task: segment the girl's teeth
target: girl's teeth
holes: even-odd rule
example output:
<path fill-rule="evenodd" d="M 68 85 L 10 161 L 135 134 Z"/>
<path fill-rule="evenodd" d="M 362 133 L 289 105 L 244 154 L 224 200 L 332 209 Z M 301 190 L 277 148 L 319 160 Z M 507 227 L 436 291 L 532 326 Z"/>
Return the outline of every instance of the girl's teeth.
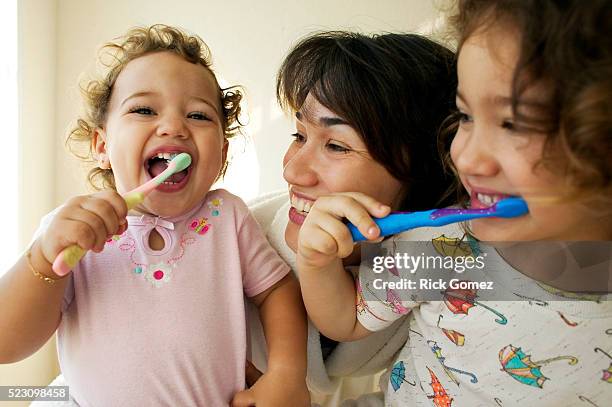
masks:
<path fill-rule="evenodd" d="M 479 201 L 485 205 L 492 205 L 496 203 L 501 199 L 502 199 L 502 195 L 497 194 L 491 195 L 481 193 L 477 193 L 477 198 Z"/>
<path fill-rule="evenodd" d="M 169 160 L 173 159 L 173 158 L 179 154 L 175 153 L 161 153 L 161 152 L 156 155 L 157 158 Z"/>
<path fill-rule="evenodd" d="M 304 206 L 303 211 L 309 213 L 310 210 L 312 206 L 312 203 L 310 202 L 306 202 Z"/>

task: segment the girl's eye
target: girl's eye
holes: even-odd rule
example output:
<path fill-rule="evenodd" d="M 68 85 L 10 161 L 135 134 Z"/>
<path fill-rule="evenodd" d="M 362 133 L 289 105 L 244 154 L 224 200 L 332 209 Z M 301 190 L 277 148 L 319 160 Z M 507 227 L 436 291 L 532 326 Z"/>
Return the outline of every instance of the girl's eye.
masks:
<path fill-rule="evenodd" d="M 297 132 L 290 135 L 294 138 L 294 142 L 299 143 L 304 143 L 306 140 L 306 138 L 302 135 Z"/>
<path fill-rule="evenodd" d="M 350 149 L 342 145 L 331 142 L 328 142 L 326 146 L 326 148 L 333 152 L 340 153 L 347 153 L 351 151 Z"/>
<path fill-rule="evenodd" d="M 458 113 L 459 122 L 462 123 L 467 123 L 472 121 L 473 120 L 472 117 L 467 114 L 460 111 Z"/>
<path fill-rule="evenodd" d="M 210 121 L 211 120 L 209 116 L 202 112 L 191 112 L 187 117 L 192 119 L 199 120 L 206 120 Z"/>
<path fill-rule="evenodd" d="M 135 113 L 145 115 L 154 115 L 155 113 L 151 108 L 144 106 L 138 106 L 129 110 L 129 113 Z"/>

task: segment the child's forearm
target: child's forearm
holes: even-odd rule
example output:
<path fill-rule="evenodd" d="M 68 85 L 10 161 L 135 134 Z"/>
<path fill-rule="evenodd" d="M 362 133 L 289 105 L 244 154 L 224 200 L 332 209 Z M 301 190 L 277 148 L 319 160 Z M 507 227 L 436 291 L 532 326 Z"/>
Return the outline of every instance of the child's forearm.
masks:
<path fill-rule="evenodd" d="M 307 333 L 307 320 L 299 289 L 299 284 L 293 275 L 288 275 L 266 293 L 262 301 L 257 301 L 266 339 L 268 350 L 268 371 L 275 370 L 280 370 L 293 377 L 297 380 L 305 380 L 307 361 L 306 353 Z"/>
<path fill-rule="evenodd" d="M 356 294 L 353 276 L 343 268 L 341 259 L 337 259 L 324 268 L 318 269 L 311 269 L 297 265 L 300 272 L 300 282 L 303 298 L 309 317 L 322 334 L 330 338 L 339 341 L 349 341 L 358 339 L 367 335 L 368 331 L 362 328 L 357 320 L 356 309 Z"/>
<path fill-rule="evenodd" d="M 11 363 L 21 360 L 35 352 L 53 335 L 60 321 L 62 300 L 68 278 L 58 280 L 51 284 L 42 280 L 33 273 L 28 264 L 28 260 L 25 255 L 0 279 L 0 332 L 0 363 Z M 53 276 L 50 265 L 44 258 L 37 242 L 31 248 L 31 261 L 33 269 L 44 275 Z"/>

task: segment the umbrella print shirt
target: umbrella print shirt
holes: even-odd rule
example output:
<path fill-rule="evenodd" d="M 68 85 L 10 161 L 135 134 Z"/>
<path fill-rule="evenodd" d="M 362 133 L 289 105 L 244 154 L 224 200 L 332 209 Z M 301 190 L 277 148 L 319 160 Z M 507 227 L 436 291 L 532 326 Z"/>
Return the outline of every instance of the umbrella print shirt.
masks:
<path fill-rule="evenodd" d="M 612 398 L 612 297 L 591 295 L 572 300 L 563 292 L 541 285 L 514 269 L 494 250 L 487 250 L 485 266 L 478 281 L 493 281 L 496 285 L 495 296 L 503 300 L 486 300 L 485 290 L 457 290 L 432 285 L 426 286 L 439 293 L 439 299 L 430 299 L 411 290 L 406 280 L 438 281 L 429 270 L 415 270 L 387 265 L 382 273 L 363 262 L 358 271 L 356 308 L 359 322 L 370 331 L 381 330 L 406 314 L 411 323 L 410 338 L 380 381 L 387 406 L 486 407 L 493 406 L 543 406 L 568 407 L 609 406 Z M 440 241 L 453 246 L 451 253 L 457 253 L 458 246 L 463 254 L 478 250 L 476 242 L 468 242 L 463 231 L 453 225 L 442 228 L 423 228 L 410 231 L 383 243 L 382 252 L 391 258 L 404 253 L 410 245 L 402 246 L 399 241 L 423 242 L 415 256 L 433 254 L 448 256 L 450 251 L 441 247 Z M 473 274 L 465 273 L 461 280 L 468 281 Z M 381 281 L 394 283 L 382 287 Z"/>

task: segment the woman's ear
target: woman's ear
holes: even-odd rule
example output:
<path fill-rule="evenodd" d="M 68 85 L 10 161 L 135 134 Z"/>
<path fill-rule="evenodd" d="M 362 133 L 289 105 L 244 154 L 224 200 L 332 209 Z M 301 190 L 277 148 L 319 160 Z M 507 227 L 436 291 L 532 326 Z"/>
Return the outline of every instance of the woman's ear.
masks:
<path fill-rule="evenodd" d="M 96 128 L 93 133 L 92 142 L 92 149 L 95 153 L 98 160 L 98 164 L 99 168 L 106 170 L 111 168 L 110 160 L 106 148 L 106 134 L 104 130 L 100 128 Z"/>

